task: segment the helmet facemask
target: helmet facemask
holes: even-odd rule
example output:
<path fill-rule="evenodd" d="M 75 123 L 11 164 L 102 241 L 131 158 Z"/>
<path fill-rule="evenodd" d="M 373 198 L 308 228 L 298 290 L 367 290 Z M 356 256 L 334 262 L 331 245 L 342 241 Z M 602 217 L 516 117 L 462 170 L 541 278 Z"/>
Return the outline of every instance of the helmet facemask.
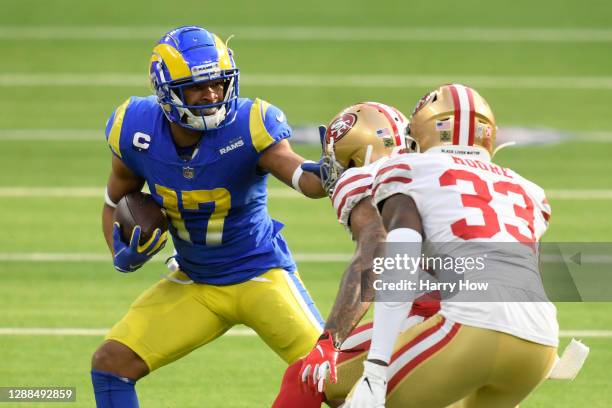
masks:
<path fill-rule="evenodd" d="M 345 170 L 346 170 L 336 159 L 333 146 L 334 142 L 333 137 L 327 145 L 326 143 L 326 148 L 323 157 L 320 169 L 320 176 L 324 190 L 330 197 L 333 193 L 333 190 L 337 181 Z"/>
<path fill-rule="evenodd" d="M 189 26 L 177 28 L 165 34 L 154 49 L 150 65 L 150 79 L 159 103 L 168 120 L 188 129 L 203 131 L 214 129 L 229 125 L 235 119 L 239 92 L 239 71 L 234 62 L 232 50 L 215 35 L 200 27 Z M 193 105 L 186 103 L 185 88 L 199 84 L 223 79 L 224 94 L 222 100 L 214 103 Z"/>
<path fill-rule="evenodd" d="M 225 120 L 228 115 L 235 115 L 237 98 L 237 77 L 231 77 L 224 80 L 224 95 L 222 100 L 218 102 L 210 104 L 190 105 L 185 103 L 184 89 L 188 87 L 199 83 L 213 81 L 217 79 L 206 80 L 171 86 L 169 92 L 171 101 L 170 105 L 176 110 L 180 119 L 177 123 L 184 127 L 196 130 L 209 130 L 217 128 Z M 206 114 L 205 111 L 215 109 L 214 113 Z"/>

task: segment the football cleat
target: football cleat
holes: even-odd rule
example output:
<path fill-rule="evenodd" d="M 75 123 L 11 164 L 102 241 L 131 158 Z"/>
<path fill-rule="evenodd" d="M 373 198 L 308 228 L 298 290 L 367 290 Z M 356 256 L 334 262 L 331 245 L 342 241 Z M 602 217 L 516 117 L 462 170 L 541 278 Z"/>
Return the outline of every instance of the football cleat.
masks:
<path fill-rule="evenodd" d="M 424 152 L 434 147 L 443 148 L 450 148 L 454 146 L 474 148 L 475 152 L 486 152 L 488 156 L 492 155 L 497 130 L 494 116 L 486 100 L 472 88 L 458 84 L 448 84 L 430 92 L 421 98 L 414 109 L 410 118 L 409 135 L 417 144 L 420 152 Z"/>
<path fill-rule="evenodd" d="M 389 156 L 395 151 L 408 151 L 411 147 L 406 145 L 406 139 L 408 120 L 401 112 L 394 107 L 374 102 L 363 102 L 349 107 L 343 110 L 335 116 L 327 127 L 323 144 L 323 157 L 321 165 L 321 176 L 323 187 L 328 194 L 332 194 L 334 185 L 344 171 L 349 168 L 365 166 L 385 156 Z"/>
<path fill-rule="evenodd" d="M 219 37 L 200 27 L 194 26 L 183 26 L 175 29 L 165 34 L 153 49 L 149 69 L 151 85 L 168 120 L 186 128 L 198 130 L 207 130 L 219 128 L 229 125 L 235 119 L 238 94 L 239 69 L 235 65 L 232 52 Z M 193 85 L 222 79 L 224 88 L 224 97 L 222 101 L 210 104 L 188 105 L 185 100 L 184 89 Z"/>

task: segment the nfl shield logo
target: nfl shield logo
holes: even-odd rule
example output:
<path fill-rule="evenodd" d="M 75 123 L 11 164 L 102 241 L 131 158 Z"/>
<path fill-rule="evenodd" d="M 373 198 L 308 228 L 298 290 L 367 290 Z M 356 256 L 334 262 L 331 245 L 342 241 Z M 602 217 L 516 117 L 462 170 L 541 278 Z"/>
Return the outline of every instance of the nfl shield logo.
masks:
<path fill-rule="evenodd" d="M 187 167 L 183 167 L 183 176 L 188 179 L 192 179 L 194 176 L 194 168 L 193 168 L 186 166 Z"/>

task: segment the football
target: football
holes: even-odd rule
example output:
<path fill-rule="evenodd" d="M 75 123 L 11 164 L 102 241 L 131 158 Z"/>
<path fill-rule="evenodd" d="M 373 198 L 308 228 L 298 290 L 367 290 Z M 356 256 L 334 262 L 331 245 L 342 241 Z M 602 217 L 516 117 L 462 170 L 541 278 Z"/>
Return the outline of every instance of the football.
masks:
<path fill-rule="evenodd" d="M 122 238 L 125 243 L 129 243 L 133 228 L 137 225 L 141 225 L 141 234 L 139 244 L 143 244 L 149 240 L 156 229 L 159 227 L 162 233 L 168 230 L 167 219 L 163 210 L 155 201 L 151 195 L 143 192 L 134 192 L 126 195 L 118 203 L 114 213 L 114 221 L 119 223 L 121 227 Z"/>

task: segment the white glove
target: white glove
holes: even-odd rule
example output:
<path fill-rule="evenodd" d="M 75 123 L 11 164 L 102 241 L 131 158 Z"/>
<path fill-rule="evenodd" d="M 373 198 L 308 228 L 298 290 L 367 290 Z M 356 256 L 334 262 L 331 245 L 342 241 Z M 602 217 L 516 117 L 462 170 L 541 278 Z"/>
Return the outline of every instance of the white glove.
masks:
<path fill-rule="evenodd" d="M 387 367 L 364 360 L 364 371 L 362 376 L 357 382 L 349 394 L 343 407 L 348 408 L 384 408 L 387 385 Z"/>

